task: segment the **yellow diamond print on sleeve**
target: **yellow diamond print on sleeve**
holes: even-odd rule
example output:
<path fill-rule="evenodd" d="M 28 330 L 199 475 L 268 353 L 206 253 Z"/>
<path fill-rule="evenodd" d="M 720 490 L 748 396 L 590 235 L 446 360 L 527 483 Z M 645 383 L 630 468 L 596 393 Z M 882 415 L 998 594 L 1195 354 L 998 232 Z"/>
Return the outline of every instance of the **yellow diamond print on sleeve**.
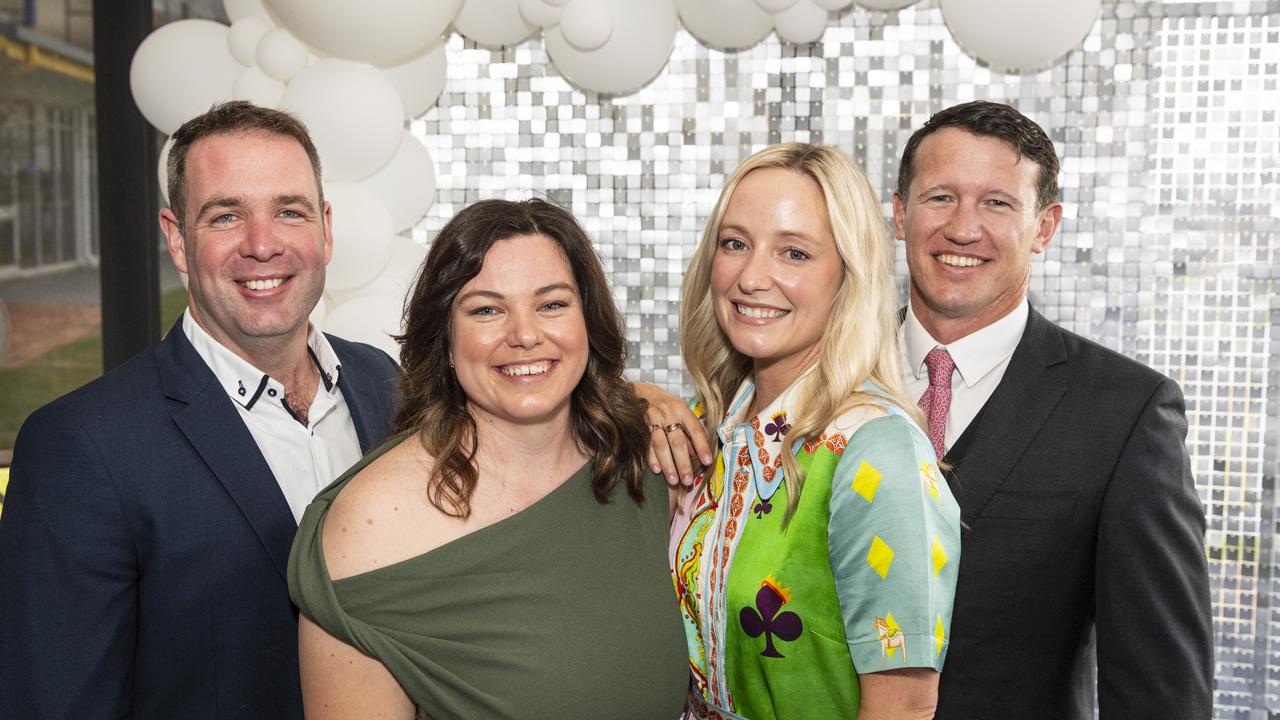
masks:
<path fill-rule="evenodd" d="M 940 614 L 938 614 L 934 631 L 935 647 L 935 659 L 940 655 L 945 641 L 945 628 Z"/>
<path fill-rule="evenodd" d="M 864 459 L 861 463 L 851 486 L 852 490 L 862 496 L 868 503 L 872 502 L 882 478 L 882 473 Z"/>
<path fill-rule="evenodd" d="M 948 558 L 945 552 L 944 548 L 937 535 L 935 534 L 931 552 L 934 574 L 938 575 L 943 567 L 947 564 Z"/>
<path fill-rule="evenodd" d="M 920 467 L 922 482 L 930 494 L 933 500 L 937 502 L 939 493 L 936 474 L 937 470 L 935 465 L 927 460 L 921 460 Z"/>
<path fill-rule="evenodd" d="M 868 564 L 875 570 L 882 580 L 886 578 L 895 554 L 891 547 L 877 535 L 873 539 L 867 558 Z"/>

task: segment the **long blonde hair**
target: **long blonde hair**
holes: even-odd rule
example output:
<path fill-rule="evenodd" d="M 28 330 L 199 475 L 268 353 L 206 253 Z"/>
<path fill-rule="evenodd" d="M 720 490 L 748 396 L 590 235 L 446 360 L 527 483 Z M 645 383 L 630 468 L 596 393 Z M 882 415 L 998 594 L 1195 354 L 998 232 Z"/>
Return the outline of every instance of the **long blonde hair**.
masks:
<path fill-rule="evenodd" d="M 894 289 L 892 248 L 876 195 L 864 175 L 851 160 L 832 147 L 794 143 L 769 146 L 745 159 L 727 179 L 684 277 L 680 318 L 680 341 L 684 361 L 700 398 L 714 453 L 718 448 L 717 428 L 735 391 L 752 370 L 752 359 L 734 349 L 716 319 L 711 291 L 711 269 L 718 247 L 719 228 L 732 194 L 745 176 L 760 168 L 789 169 L 811 178 L 821 187 L 833 236 L 843 267 L 842 281 L 828 316 L 815 369 L 807 375 L 798 390 L 795 416 L 787 418 L 791 426 L 782 457 L 788 499 L 785 522 L 794 515 L 804 479 L 793 449 L 796 438 L 817 439 L 829 424 L 850 408 L 887 401 L 900 407 L 923 428 L 923 417 L 903 388 L 896 342 L 898 322 Z M 884 397 L 866 393 L 861 387 L 868 378 L 882 389 Z"/>

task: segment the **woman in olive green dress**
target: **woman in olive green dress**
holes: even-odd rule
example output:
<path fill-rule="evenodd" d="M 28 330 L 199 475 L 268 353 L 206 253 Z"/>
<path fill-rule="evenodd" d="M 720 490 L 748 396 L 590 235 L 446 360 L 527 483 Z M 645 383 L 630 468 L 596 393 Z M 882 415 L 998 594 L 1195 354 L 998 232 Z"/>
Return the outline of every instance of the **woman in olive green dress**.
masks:
<path fill-rule="evenodd" d="M 398 434 L 319 495 L 302 519 L 288 569 L 291 594 L 300 608 L 300 665 L 307 718 L 677 718 L 688 686 L 683 633 L 665 558 L 668 527 L 666 484 L 643 469 L 648 437 L 643 405 L 623 379 L 626 343 L 622 325 L 591 242 L 569 213 L 544 201 L 474 203 L 449 222 L 436 238 L 406 308 Z"/>

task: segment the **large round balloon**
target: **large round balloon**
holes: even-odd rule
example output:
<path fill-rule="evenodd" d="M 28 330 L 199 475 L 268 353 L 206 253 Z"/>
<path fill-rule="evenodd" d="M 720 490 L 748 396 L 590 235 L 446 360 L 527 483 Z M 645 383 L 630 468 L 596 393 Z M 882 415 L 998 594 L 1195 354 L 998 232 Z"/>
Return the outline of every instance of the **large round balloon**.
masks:
<path fill-rule="evenodd" d="M 323 54 L 383 66 L 400 64 L 423 54 L 442 34 L 457 15 L 462 5 L 462 0 L 267 0 L 268 7 L 278 15 L 282 23 L 303 41 Z"/>
<path fill-rule="evenodd" d="M 340 291 L 353 289 L 365 285 L 383 271 L 389 258 L 393 233 L 391 216 L 384 203 L 371 190 L 359 183 L 343 182 L 325 182 L 325 198 L 332 206 L 333 228 L 333 255 L 327 269 L 326 289 Z"/>
<path fill-rule="evenodd" d="M 386 75 L 371 65 L 330 58 L 321 60 L 303 70 L 288 84 L 281 102 L 282 108 L 296 113 L 306 124 L 321 156 L 325 176 L 334 180 L 360 180 L 372 175 L 389 161 L 400 145 L 404 116 L 399 94 Z"/>
<path fill-rule="evenodd" d="M 213 104 L 230 99 L 234 81 L 244 68 L 231 54 L 228 45 L 228 27 L 211 21 L 192 19 L 176 21 L 160 27 L 145 38 L 134 54 L 130 70 L 130 85 L 135 102 L 147 121 L 165 134 L 171 134 L 184 122 L 207 111 Z"/>
<path fill-rule="evenodd" d="M 942 14 L 957 43 L 967 52 L 979 58 L 995 69 L 1028 72 L 1041 70 L 1063 55 L 1079 46 L 1087 35 L 1101 7 L 1101 0 L 1077 0 L 1070 2 L 1055 0 L 941 0 Z"/>
<path fill-rule="evenodd" d="M 523 20 L 534 25 L 545 28 L 559 23 L 561 11 L 560 6 L 551 4 L 546 0 L 518 0 L 518 11 Z"/>
<path fill-rule="evenodd" d="M 560 30 L 565 39 L 578 50 L 589 51 L 598 49 L 608 41 L 614 30 L 612 14 L 608 5 L 604 0 L 573 0 L 563 7 L 560 19 Z"/>
<path fill-rule="evenodd" d="M 238 100 L 246 100 L 261 107 L 273 108 L 278 107 L 285 89 L 285 84 L 269 76 L 256 66 L 246 67 L 233 84 L 233 97 Z"/>
<path fill-rule="evenodd" d="M 384 271 L 364 288 L 363 292 L 389 295 L 394 297 L 407 298 L 413 289 L 423 262 L 427 253 L 427 247 L 410 238 L 402 236 L 395 236 L 392 241 L 390 259 Z"/>
<path fill-rule="evenodd" d="M 399 358 L 400 348 L 391 336 L 401 333 L 402 299 L 391 294 L 376 293 L 361 295 L 329 308 L 324 321 L 325 331 L 350 341 L 367 343 L 385 351 L 394 358 Z"/>
<path fill-rule="evenodd" d="M 460 12 L 453 22 L 454 28 L 465 37 L 481 45 L 492 47 L 512 47 L 531 37 L 538 27 L 527 21 L 519 11 L 519 0 L 465 0 Z"/>
<path fill-rule="evenodd" d="M 649 0 L 645 2 L 630 0 L 599 0 L 608 4 L 613 19 L 613 31 L 607 43 L 595 50 L 583 51 L 575 48 L 565 37 L 559 25 L 543 32 L 548 54 L 560 74 L 571 83 L 586 90 L 609 94 L 619 94 L 635 91 L 651 81 L 664 67 L 673 49 L 678 22 L 675 0 Z"/>
<path fill-rule="evenodd" d="M 227 16 L 233 24 L 247 17 L 255 17 L 274 27 L 275 22 L 263 4 L 261 0 L 224 0 L 223 5 Z"/>
<path fill-rule="evenodd" d="M 817 5 L 830 12 L 838 12 L 844 10 L 853 4 L 853 0 L 811 0 Z"/>
<path fill-rule="evenodd" d="M 310 54 L 305 45 L 285 28 L 275 28 L 263 34 L 256 48 L 255 57 L 256 63 L 268 76 L 287 83 L 310 63 Z"/>
<path fill-rule="evenodd" d="M 797 3 L 797 0 L 754 0 L 761 9 L 772 14 L 776 14 L 789 9 Z"/>
<path fill-rule="evenodd" d="M 435 201 L 435 170 L 433 160 L 429 152 L 407 129 L 403 134 L 399 149 L 386 166 L 362 183 L 383 200 L 389 210 L 394 231 L 399 232 L 412 228 Z"/>
<path fill-rule="evenodd" d="M 676 0 L 679 16 L 686 29 L 705 45 L 719 50 L 734 51 L 752 47 L 765 38 L 773 28 L 773 17 L 762 9 L 754 0 Z"/>
<path fill-rule="evenodd" d="M 916 2 L 918 0 L 857 0 L 857 5 L 874 10 L 896 10 L 904 8 Z"/>
<path fill-rule="evenodd" d="M 232 23 L 228 35 L 228 46 L 233 57 L 241 64 L 245 66 L 250 66 L 256 63 L 255 55 L 257 46 L 263 35 L 272 28 L 268 23 L 256 17 L 248 17 Z"/>
<path fill-rule="evenodd" d="M 447 67 L 444 40 L 440 41 L 422 56 L 404 64 L 386 68 L 381 70 L 395 87 L 400 96 L 405 117 L 411 119 L 421 116 L 434 106 L 444 89 L 447 78 Z"/>
<path fill-rule="evenodd" d="M 800 0 L 795 5 L 775 15 L 775 27 L 780 38 L 793 44 L 805 44 L 815 42 L 820 39 L 829 21 L 829 12 L 810 0 Z"/>

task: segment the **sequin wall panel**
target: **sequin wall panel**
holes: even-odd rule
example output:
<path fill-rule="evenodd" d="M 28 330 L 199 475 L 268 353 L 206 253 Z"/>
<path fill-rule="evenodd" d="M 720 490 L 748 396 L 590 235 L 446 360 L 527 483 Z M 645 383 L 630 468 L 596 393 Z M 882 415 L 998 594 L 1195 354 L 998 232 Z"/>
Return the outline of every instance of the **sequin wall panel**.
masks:
<path fill-rule="evenodd" d="M 680 278 L 727 172 L 752 151 L 775 141 L 811 141 L 837 145 L 855 157 L 879 190 L 887 219 L 898 156 L 909 134 L 939 108 L 977 98 L 1013 103 L 1047 129 L 1063 159 L 1064 225 L 1047 252 L 1033 265 L 1032 300 L 1049 318 L 1174 377 L 1186 391 L 1193 469 L 1207 510 L 1217 650 L 1216 713 L 1221 718 L 1259 718 L 1280 710 L 1280 608 L 1274 608 L 1280 564 L 1275 533 L 1280 364 L 1280 260 L 1273 237 L 1280 222 L 1280 69 L 1280 0 L 1222 2 L 1108 1 L 1084 45 L 1041 74 L 1019 76 L 989 71 L 959 50 L 945 26 L 935 0 L 894 13 L 849 10 L 813 46 L 785 46 L 772 37 L 750 50 L 727 54 L 707 49 L 681 31 L 667 68 L 641 92 L 616 99 L 577 92 L 556 74 L 537 41 L 503 52 L 477 48 L 454 34 L 448 47 L 449 81 L 438 106 L 412 124 L 437 161 L 438 199 L 415 233 L 425 243 L 455 211 L 480 198 L 546 195 L 571 208 L 595 240 L 628 323 L 632 375 L 689 394 L 676 343 Z"/>

